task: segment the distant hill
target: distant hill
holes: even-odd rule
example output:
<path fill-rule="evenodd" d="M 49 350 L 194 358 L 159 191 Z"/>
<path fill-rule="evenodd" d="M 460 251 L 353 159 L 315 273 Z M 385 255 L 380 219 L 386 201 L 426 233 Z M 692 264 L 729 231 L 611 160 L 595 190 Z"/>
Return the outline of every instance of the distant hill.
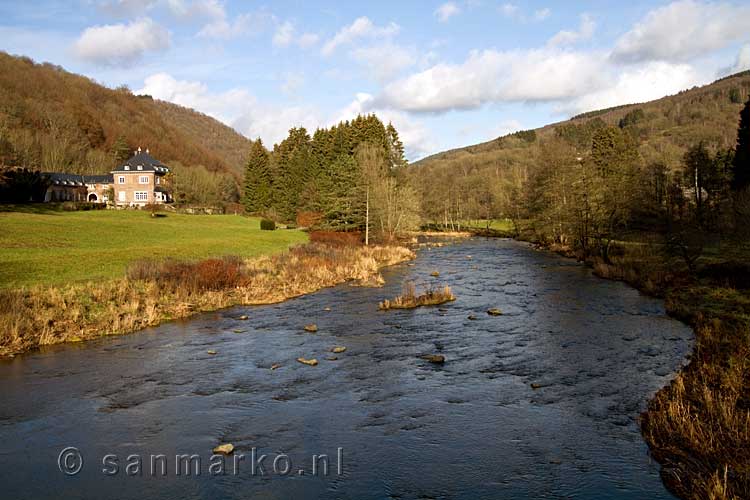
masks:
<path fill-rule="evenodd" d="M 593 127 L 602 122 L 627 129 L 639 138 L 639 150 L 645 161 L 662 161 L 671 168 L 676 168 L 688 147 L 702 141 L 715 148 L 727 148 L 733 146 L 736 140 L 739 111 L 750 94 L 750 70 L 717 80 L 708 85 L 683 91 L 675 95 L 644 103 L 625 105 L 583 113 L 569 120 L 545 126 L 534 130 L 511 134 L 486 142 L 442 152 L 413 163 L 415 176 L 433 179 L 432 174 L 440 176 L 456 168 L 465 170 L 483 169 L 534 163 L 540 148 L 539 144 L 552 135 L 570 135 L 587 126 Z"/>
<path fill-rule="evenodd" d="M 209 171 L 232 175 L 236 180 L 242 176 L 244 158 L 250 147 L 250 141 L 229 127 L 201 113 L 147 96 L 135 96 L 127 88 L 109 89 L 86 77 L 67 72 L 63 68 L 47 63 L 37 63 L 26 57 L 16 57 L 0 51 L 0 165 L 18 165 L 46 171 L 67 171 L 75 173 L 105 173 L 116 163 L 117 158 L 140 146 L 149 148 L 152 154 L 166 164 L 178 163 L 188 168 L 202 166 Z"/>

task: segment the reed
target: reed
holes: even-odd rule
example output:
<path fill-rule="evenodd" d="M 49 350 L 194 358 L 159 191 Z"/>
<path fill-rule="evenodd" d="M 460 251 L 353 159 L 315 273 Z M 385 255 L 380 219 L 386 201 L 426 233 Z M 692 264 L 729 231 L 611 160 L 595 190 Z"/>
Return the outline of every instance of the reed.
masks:
<path fill-rule="evenodd" d="M 380 310 L 399 309 L 412 309 L 422 306 L 437 305 L 456 300 L 449 286 L 445 286 L 442 288 L 429 288 L 417 296 L 415 284 L 411 283 L 406 283 L 403 294 L 390 300 L 386 299 L 378 305 Z"/>

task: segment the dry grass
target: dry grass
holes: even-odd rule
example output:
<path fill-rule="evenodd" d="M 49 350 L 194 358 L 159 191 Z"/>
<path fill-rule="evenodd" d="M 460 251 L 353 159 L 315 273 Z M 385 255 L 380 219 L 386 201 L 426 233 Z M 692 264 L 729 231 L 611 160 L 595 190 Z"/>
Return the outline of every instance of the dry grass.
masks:
<path fill-rule="evenodd" d="M 403 294 L 391 300 L 386 299 L 378 305 L 380 310 L 399 309 L 410 309 L 422 306 L 437 305 L 456 300 L 449 286 L 445 286 L 440 289 L 427 288 L 422 294 L 417 295 L 414 283 L 407 283 Z"/>
<path fill-rule="evenodd" d="M 77 283 L 60 286 L 39 286 L 16 290 L 0 290 L 0 356 L 24 352 L 42 345 L 91 339 L 107 335 L 127 333 L 171 319 L 189 316 L 195 312 L 213 310 L 240 304 L 264 304 L 277 302 L 350 280 L 365 284 L 381 284 L 380 268 L 414 258 L 414 253 L 407 248 L 394 246 L 346 247 L 312 243 L 295 247 L 282 254 L 245 260 L 235 257 L 187 263 L 171 261 L 141 261 L 131 266 L 127 278 L 94 283 Z"/>

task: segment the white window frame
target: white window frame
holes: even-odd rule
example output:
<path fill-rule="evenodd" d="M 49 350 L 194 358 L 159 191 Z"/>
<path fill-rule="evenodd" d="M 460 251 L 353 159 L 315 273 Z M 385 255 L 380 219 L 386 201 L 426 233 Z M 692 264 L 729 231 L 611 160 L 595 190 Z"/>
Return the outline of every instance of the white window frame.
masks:
<path fill-rule="evenodd" d="M 125 171 L 130 170 L 130 167 L 127 165 L 125 165 L 124 168 Z"/>
<path fill-rule="evenodd" d="M 155 179 L 155 184 L 158 185 L 160 184 L 160 177 L 156 176 Z"/>
<path fill-rule="evenodd" d="M 148 201 L 148 194 L 150 194 L 146 191 L 137 191 L 135 192 L 134 193 L 134 201 Z"/>
<path fill-rule="evenodd" d="M 137 168 L 137 170 L 142 171 L 140 170 L 144 170 L 143 169 L 142 165 L 138 165 Z"/>
<path fill-rule="evenodd" d="M 127 195 L 126 191 L 119 191 L 118 194 L 118 201 L 122 202 L 126 202 L 127 200 Z"/>
<path fill-rule="evenodd" d="M 118 184 L 125 184 L 125 176 L 118 176 Z"/>
<path fill-rule="evenodd" d="M 139 184 L 149 184 L 149 176 L 145 175 L 146 176 L 139 176 Z"/>

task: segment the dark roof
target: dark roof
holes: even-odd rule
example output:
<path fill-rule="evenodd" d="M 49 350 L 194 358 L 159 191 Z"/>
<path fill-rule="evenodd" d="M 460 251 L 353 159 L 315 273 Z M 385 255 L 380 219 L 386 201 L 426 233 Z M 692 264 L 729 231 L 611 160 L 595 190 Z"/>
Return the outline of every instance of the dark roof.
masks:
<path fill-rule="evenodd" d="M 163 173 L 169 172 L 168 167 L 151 156 L 148 151 L 144 152 L 139 150 L 129 159 L 121 165 L 115 168 L 112 172 L 126 172 L 138 171 L 139 166 L 141 167 L 140 171 Z"/>
<path fill-rule="evenodd" d="M 82 186 L 86 184 L 102 184 L 113 183 L 113 177 L 111 174 L 97 175 L 84 175 L 63 173 L 51 172 L 43 172 L 42 175 L 46 177 L 55 185 Z"/>

